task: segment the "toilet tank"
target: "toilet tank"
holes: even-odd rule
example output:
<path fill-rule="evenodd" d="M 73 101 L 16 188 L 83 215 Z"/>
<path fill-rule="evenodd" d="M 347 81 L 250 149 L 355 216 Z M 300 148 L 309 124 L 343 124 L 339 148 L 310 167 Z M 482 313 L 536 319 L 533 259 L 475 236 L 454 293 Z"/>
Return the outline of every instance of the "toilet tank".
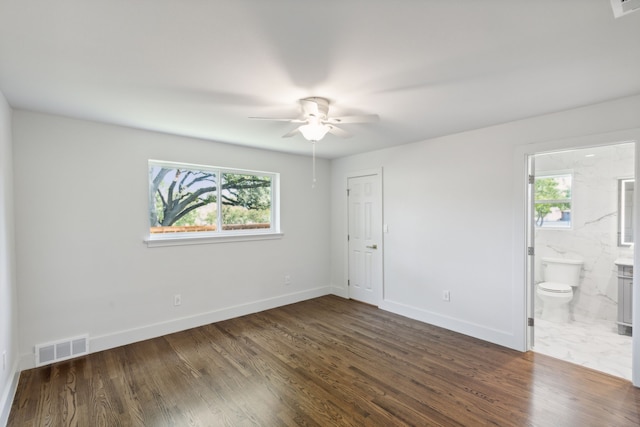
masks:
<path fill-rule="evenodd" d="M 544 281 L 558 283 L 567 284 L 573 287 L 578 287 L 580 280 L 580 274 L 583 263 L 581 260 L 553 258 L 542 258 L 542 273 Z"/>

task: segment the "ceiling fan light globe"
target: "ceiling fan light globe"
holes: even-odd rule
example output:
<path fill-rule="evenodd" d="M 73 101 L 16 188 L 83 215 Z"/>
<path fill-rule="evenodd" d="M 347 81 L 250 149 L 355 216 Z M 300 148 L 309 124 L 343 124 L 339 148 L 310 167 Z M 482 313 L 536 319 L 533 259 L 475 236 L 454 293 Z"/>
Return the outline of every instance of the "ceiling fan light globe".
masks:
<path fill-rule="evenodd" d="M 324 138 L 329 129 L 323 124 L 318 123 L 316 124 L 306 124 L 299 127 L 299 130 L 302 134 L 305 139 L 309 141 L 319 141 Z"/>

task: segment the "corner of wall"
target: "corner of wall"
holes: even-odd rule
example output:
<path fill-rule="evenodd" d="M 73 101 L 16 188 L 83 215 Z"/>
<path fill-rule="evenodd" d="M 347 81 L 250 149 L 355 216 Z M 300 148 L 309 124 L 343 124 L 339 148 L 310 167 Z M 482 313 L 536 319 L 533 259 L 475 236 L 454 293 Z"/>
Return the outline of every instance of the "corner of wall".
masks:
<path fill-rule="evenodd" d="M 1 255 L 0 264 L 0 349 L 7 357 L 6 364 L 12 366 L 10 370 L 3 370 L 0 374 L 0 425 L 5 425 L 8 419 L 20 372 L 17 360 L 17 350 L 19 337 L 17 307 L 17 286 L 15 268 L 14 200 L 13 179 L 13 129 L 12 125 L 13 111 L 2 93 L 0 91 L 0 251 Z"/>
<path fill-rule="evenodd" d="M 4 391 L 0 401 L 0 426 L 4 426 L 7 425 L 8 420 L 15 395 L 16 392 L 20 374 L 21 371 L 18 368 L 18 363 L 16 362 L 13 367 L 11 374 L 12 379 Z"/>
<path fill-rule="evenodd" d="M 349 294 L 347 289 L 346 288 L 333 285 L 330 292 L 333 296 L 334 295 L 347 299 L 349 299 Z"/>

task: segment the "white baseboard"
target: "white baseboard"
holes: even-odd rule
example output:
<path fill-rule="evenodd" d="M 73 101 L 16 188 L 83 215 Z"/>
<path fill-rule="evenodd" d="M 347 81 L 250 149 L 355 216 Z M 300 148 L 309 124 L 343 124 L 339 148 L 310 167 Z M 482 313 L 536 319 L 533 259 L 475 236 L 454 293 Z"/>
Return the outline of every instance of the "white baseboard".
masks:
<path fill-rule="evenodd" d="M 444 316 L 422 309 L 404 304 L 388 300 L 384 300 L 378 308 L 416 320 L 476 338 L 519 351 L 524 351 L 521 347 L 520 342 L 514 334 L 506 331 L 498 330 L 462 320 Z"/>
<path fill-rule="evenodd" d="M 250 314 L 302 301 L 330 294 L 332 287 L 326 286 L 259 300 L 247 303 L 206 312 L 131 329 L 119 331 L 105 335 L 89 337 L 89 353 L 93 353 L 185 330 L 204 325 Z M 20 366 L 21 370 L 35 368 L 35 359 L 33 354 L 22 355 Z"/>
<path fill-rule="evenodd" d="M 342 297 L 343 298 L 349 299 L 348 289 L 344 287 L 331 286 L 331 294 Z"/>
<path fill-rule="evenodd" d="M 17 361 L 16 362 L 13 367 L 12 372 L 12 378 L 10 383 L 3 393 L 1 397 L 0 406 L 0 426 L 6 426 L 7 424 L 13 402 L 17 388 L 20 372 Z"/>

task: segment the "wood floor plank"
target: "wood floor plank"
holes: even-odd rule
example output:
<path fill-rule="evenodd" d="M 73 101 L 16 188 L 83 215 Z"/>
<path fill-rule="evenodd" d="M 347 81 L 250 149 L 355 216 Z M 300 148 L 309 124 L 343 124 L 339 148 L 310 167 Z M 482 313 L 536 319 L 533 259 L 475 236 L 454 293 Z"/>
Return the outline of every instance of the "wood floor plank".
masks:
<path fill-rule="evenodd" d="M 531 352 L 521 353 L 386 312 L 371 306 L 332 296 L 326 296 L 133 344 L 41 368 L 22 371 L 9 419 L 9 426 L 394 426 L 410 425 L 421 426 L 640 426 L 640 390 L 619 378 Z"/>

